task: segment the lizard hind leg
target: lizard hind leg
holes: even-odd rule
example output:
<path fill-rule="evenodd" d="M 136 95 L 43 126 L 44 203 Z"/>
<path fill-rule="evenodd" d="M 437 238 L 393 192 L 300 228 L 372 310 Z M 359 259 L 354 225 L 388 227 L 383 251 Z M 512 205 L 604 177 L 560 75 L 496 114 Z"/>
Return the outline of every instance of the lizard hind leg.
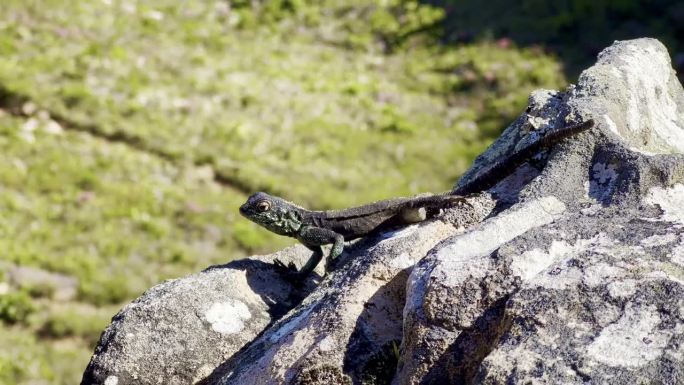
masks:
<path fill-rule="evenodd" d="M 424 221 L 437 215 L 444 209 L 462 205 L 470 205 L 470 204 L 465 197 L 447 194 L 441 194 L 437 195 L 419 196 L 418 197 L 416 204 L 404 208 L 400 211 L 399 216 L 402 224 L 411 224 Z"/>
<path fill-rule="evenodd" d="M 402 222 L 406 224 L 409 224 L 421 222 L 427 219 L 428 215 L 426 207 L 409 207 L 401 210 L 400 214 Z"/>

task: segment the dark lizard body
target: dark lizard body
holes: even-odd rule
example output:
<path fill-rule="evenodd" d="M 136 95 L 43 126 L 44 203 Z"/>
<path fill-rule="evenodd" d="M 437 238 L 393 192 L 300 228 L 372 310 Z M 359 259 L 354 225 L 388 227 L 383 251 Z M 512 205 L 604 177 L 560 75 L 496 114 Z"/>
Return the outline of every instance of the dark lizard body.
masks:
<path fill-rule="evenodd" d="M 350 240 L 365 236 L 379 228 L 385 228 L 395 225 L 409 224 L 426 220 L 427 210 L 443 208 L 447 205 L 465 201 L 462 197 L 450 195 L 429 195 L 410 198 L 395 198 L 376 202 L 357 207 L 341 210 L 319 211 L 311 211 L 305 210 L 301 212 L 303 223 L 313 227 L 329 229 L 340 235 L 346 240 Z"/>
<path fill-rule="evenodd" d="M 453 195 L 432 195 L 409 198 L 396 198 L 380 201 L 357 207 L 342 210 L 316 211 L 308 210 L 281 199 L 261 192 L 252 195 L 240 209 L 241 214 L 260 225 L 278 234 L 296 238 L 314 253 L 298 273 L 291 271 L 292 275 L 306 276 L 317 266 L 323 256 L 321 245 L 333 244 L 326 262 L 326 270 L 330 262 L 343 252 L 344 242 L 365 236 L 377 230 L 419 222 L 425 220 L 430 212 L 466 201 L 464 197 Z M 277 261 L 278 266 L 283 265 Z M 290 270 L 295 268 L 290 265 Z"/>
<path fill-rule="evenodd" d="M 322 245 L 333 244 L 327 259 L 326 270 L 330 262 L 342 253 L 345 241 L 355 239 L 389 227 L 406 225 L 424 220 L 431 214 L 444 208 L 467 202 L 465 197 L 451 192 L 442 194 L 428 195 L 406 198 L 393 198 L 343 210 L 313 211 L 305 209 L 285 200 L 257 191 L 240 208 L 240 213 L 247 218 L 275 233 L 296 238 L 314 253 L 298 273 L 292 264 L 288 267 L 295 278 L 303 278 L 312 272 L 323 256 Z M 455 193 L 464 194 L 485 190 L 491 187 L 540 150 L 548 148 L 565 138 L 587 130 L 593 126 L 593 119 L 582 123 L 562 128 L 549 133 L 537 141 L 496 164 L 466 185 L 459 188 Z M 277 266 L 285 267 L 281 262 L 276 261 Z"/>

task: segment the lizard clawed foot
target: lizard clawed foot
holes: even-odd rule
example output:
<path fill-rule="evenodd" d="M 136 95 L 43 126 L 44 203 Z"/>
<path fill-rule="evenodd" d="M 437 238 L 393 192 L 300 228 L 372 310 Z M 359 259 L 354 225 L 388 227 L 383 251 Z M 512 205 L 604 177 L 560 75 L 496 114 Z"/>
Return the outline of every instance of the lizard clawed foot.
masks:
<path fill-rule="evenodd" d="M 334 258 L 329 258 L 326 260 L 325 267 L 325 275 L 337 269 L 341 259 L 342 255 L 341 255 Z"/>
<path fill-rule="evenodd" d="M 324 277 L 326 276 L 335 269 L 335 263 L 330 261 L 329 261 L 325 263 Z"/>

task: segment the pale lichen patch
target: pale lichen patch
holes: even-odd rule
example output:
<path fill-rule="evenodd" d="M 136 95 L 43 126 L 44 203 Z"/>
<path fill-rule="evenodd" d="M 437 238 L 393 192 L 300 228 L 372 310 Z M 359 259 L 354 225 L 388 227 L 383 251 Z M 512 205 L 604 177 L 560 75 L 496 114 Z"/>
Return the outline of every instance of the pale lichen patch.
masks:
<path fill-rule="evenodd" d="M 534 276 L 538 273 L 546 268 L 553 260 L 550 254 L 539 248 L 536 248 L 523 253 L 520 257 L 513 260 L 511 266 L 513 273 L 526 281 Z"/>
<path fill-rule="evenodd" d="M 251 318 L 251 314 L 246 304 L 236 299 L 233 299 L 225 302 L 214 303 L 205 314 L 205 318 L 211 325 L 212 330 L 222 334 L 232 334 L 237 333 L 244 329 L 245 325 L 244 321 L 245 321 Z"/>
<path fill-rule="evenodd" d="M 611 264 L 606 262 L 600 262 L 584 268 L 584 273 L 583 282 L 590 287 L 595 287 L 611 281 L 618 277 L 623 276 L 625 272 L 623 268 Z"/>
<path fill-rule="evenodd" d="M 676 264 L 684 267 L 684 244 L 680 244 L 674 248 L 672 252 L 671 261 Z"/>
<path fill-rule="evenodd" d="M 533 116 L 527 115 L 527 120 L 529 124 L 534 130 L 538 130 L 542 127 L 548 126 L 550 120 L 549 118 L 545 118 L 541 116 Z"/>
<path fill-rule="evenodd" d="M 640 243 L 644 246 L 649 247 L 653 247 L 667 244 L 673 242 L 677 240 L 677 234 L 669 233 L 664 235 L 654 235 L 643 239 Z"/>
<path fill-rule="evenodd" d="M 390 266 L 397 269 L 402 269 L 402 270 L 410 267 L 414 265 L 416 261 L 407 253 L 401 253 L 400 255 L 392 259 L 389 263 Z"/>
<path fill-rule="evenodd" d="M 676 184 L 670 188 L 652 187 L 644 200 L 646 204 L 658 205 L 663 211 L 662 220 L 684 223 L 684 184 Z"/>
<path fill-rule="evenodd" d="M 566 209 L 565 204 L 553 196 L 549 196 L 523 204 L 483 223 L 481 226 L 458 237 L 450 244 L 441 248 L 438 252 L 437 259 L 442 261 L 443 266 L 439 267 L 442 272 L 451 272 L 443 277 L 454 284 L 464 279 L 453 272 L 467 273 L 465 269 L 460 269 L 456 266 L 466 263 L 473 258 L 489 254 L 505 243 L 533 228 L 548 224 L 561 215 Z"/>
<path fill-rule="evenodd" d="M 605 121 L 607 126 L 610 130 L 610 131 L 619 136 L 621 136 L 617 127 L 617 126 L 613 120 L 606 114 L 604 114 L 603 117 Z M 614 70 L 617 71 L 617 69 Z"/>
<path fill-rule="evenodd" d="M 107 377 L 104 382 L 104 385 L 117 385 L 118 383 L 118 377 L 116 376 L 111 375 Z"/>
<path fill-rule="evenodd" d="M 553 240 L 548 252 L 538 248 L 527 251 L 513 260 L 511 266 L 513 273 L 519 276 L 526 281 L 533 277 L 550 266 L 555 261 L 571 252 L 574 248 L 565 242 Z"/>
<path fill-rule="evenodd" d="M 319 348 L 322 352 L 326 352 L 331 351 L 335 349 L 337 345 L 334 339 L 334 338 L 329 335 L 328 335 L 319 342 Z"/>
<path fill-rule="evenodd" d="M 613 367 L 641 367 L 660 356 L 668 342 L 669 334 L 657 328 L 661 321 L 655 306 L 634 308 L 636 306 L 631 304 L 626 307 L 624 315 L 616 322 L 606 327 L 588 348 L 587 353 L 590 358 L 603 364 Z"/>
<path fill-rule="evenodd" d="M 584 208 L 581 209 L 580 212 L 582 215 L 589 216 L 597 215 L 603 208 L 601 204 L 592 204 L 591 206 Z M 587 180 L 584 184 L 587 193 L 589 189 L 590 184 Z"/>
<path fill-rule="evenodd" d="M 537 275 L 530 281 L 539 286 L 551 289 L 563 289 L 569 286 L 576 285 L 587 278 L 583 270 L 567 262 L 582 251 L 589 250 L 596 253 L 606 252 L 615 242 L 603 233 L 601 233 L 589 239 L 580 239 L 571 245 L 565 242 L 559 241 L 554 241 L 549 251 L 550 257 L 556 263 L 549 267 L 545 273 Z M 590 278 L 588 282 L 593 286 L 598 284 L 595 278 Z"/>
<path fill-rule="evenodd" d="M 598 183 L 603 184 L 613 181 L 617 178 L 616 166 L 613 164 L 606 164 L 598 162 L 593 165 L 592 170 L 592 176 Z"/>
<path fill-rule="evenodd" d="M 576 286 L 582 279 L 583 271 L 576 267 L 562 266 L 556 266 L 549 271 L 536 277 L 532 280 L 531 284 L 542 287 L 546 289 L 555 289 L 562 290 L 572 286 Z"/>
<path fill-rule="evenodd" d="M 626 279 L 624 280 L 611 282 L 608 286 L 608 291 L 611 297 L 616 298 L 628 298 L 632 296 L 636 292 L 637 286 L 637 281 L 630 279 Z"/>

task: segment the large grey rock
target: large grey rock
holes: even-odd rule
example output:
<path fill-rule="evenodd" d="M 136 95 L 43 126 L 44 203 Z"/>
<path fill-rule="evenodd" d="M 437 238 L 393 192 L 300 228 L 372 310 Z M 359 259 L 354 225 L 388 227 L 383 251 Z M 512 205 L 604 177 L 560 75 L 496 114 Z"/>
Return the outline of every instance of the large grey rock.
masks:
<path fill-rule="evenodd" d="M 296 246 L 268 256 L 251 258 L 212 267 L 202 272 L 184 278 L 166 281 L 150 289 L 139 298 L 122 309 L 113 319 L 111 324 L 104 332 L 83 377 L 82 384 L 126 385 L 131 384 L 190 384 L 201 380 L 255 337 L 268 325 L 301 301 L 313 286 L 311 281 L 301 290 L 294 290 L 272 267 L 273 257 L 288 261 L 303 261 L 311 252 L 301 246 Z"/>
<path fill-rule="evenodd" d="M 597 64 L 582 74 L 577 85 L 564 92 L 540 91 L 531 95 L 529 108 L 476 163 L 460 183 L 465 183 L 537 130 L 593 117 L 599 127 L 558 147 L 539 176 L 518 190 L 509 188 L 517 183 L 506 181 L 490 191 L 506 209 L 464 233 L 442 243 L 417 265 L 410 276 L 404 318 L 404 339 L 394 384 L 513 384 L 558 383 L 569 384 L 600 383 L 622 384 L 651 383 L 674 384 L 684 382 L 684 184 L 684 93 L 671 68 L 666 48 L 653 39 L 617 42 L 600 54 Z M 513 180 L 527 173 L 523 168 L 508 180 Z"/>
<path fill-rule="evenodd" d="M 684 227 L 663 218 L 660 211 L 647 207 L 626 214 L 624 210 L 596 210 L 564 215 L 561 220 L 534 230 L 499 249 L 497 258 L 513 262 L 512 275 L 523 274 L 524 282 L 506 303 L 499 330 L 505 330 L 503 338 L 495 343 L 491 352 L 479 366 L 474 382 L 489 384 L 534 382 L 539 383 L 583 384 L 588 382 L 619 384 L 651 383 L 676 384 L 684 382 L 684 248 Z M 684 204 L 684 195 L 681 190 L 678 204 Z M 530 242 L 535 242 L 536 248 L 529 249 Z"/>
<path fill-rule="evenodd" d="M 299 290 L 282 281 L 268 264 L 274 256 L 250 259 L 156 286 L 120 312 L 105 332 L 84 376 L 83 384 L 390 384 L 534 384 L 551 383 L 586 384 L 683 383 L 684 377 L 684 157 L 684 93 L 673 72 L 665 48 L 653 39 L 617 42 L 602 53 L 596 65 L 583 72 L 577 84 L 562 92 L 541 90 L 532 94 L 528 108 L 478 160 L 460 182 L 461 186 L 499 162 L 506 155 L 538 139 L 540 133 L 593 117 L 598 126 L 540 155 L 485 193 L 468 198 L 471 205 L 447 210 L 435 220 L 366 238 L 348 246 L 335 267 L 315 289 L 313 280 Z M 278 257 L 301 264 L 310 252 L 298 246 Z"/>

